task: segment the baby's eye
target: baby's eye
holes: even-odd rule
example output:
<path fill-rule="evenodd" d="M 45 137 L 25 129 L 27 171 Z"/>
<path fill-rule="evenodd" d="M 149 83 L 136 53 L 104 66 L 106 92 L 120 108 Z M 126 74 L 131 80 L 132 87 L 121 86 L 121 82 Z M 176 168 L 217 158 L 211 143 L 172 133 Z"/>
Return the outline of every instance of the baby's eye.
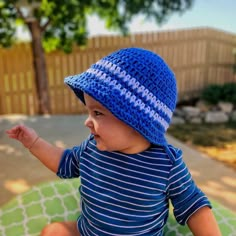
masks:
<path fill-rule="evenodd" d="M 94 111 L 95 116 L 99 116 L 103 114 L 102 113 L 98 111 Z"/>

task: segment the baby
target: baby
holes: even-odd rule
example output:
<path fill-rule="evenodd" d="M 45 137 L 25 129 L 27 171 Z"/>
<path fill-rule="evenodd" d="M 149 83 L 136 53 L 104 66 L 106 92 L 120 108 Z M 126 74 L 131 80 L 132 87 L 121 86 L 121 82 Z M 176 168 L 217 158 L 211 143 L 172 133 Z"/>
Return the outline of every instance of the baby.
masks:
<path fill-rule="evenodd" d="M 80 189 L 82 210 L 77 222 L 60 222 L 47 225 L 42 231 L 42 235 L 79 235 L 86 236 L 137 235 L 142 236 L 163 235 L 163 229 L 167 221 L 169 209 L 169 199 L 173 205 L 175 217 L 178 223 L 188 225 L 193 234 L 203 236 L 207 235 L 217 236 L 221 234 L 211 210 L 210 202 L 205 195 L 195 184 L 182 158 L 181 150 L 168 144 L 165 137 L 177 100 L 177 89 L 175 76 L 163 59 L 151 51 L 139 48 L 127 48 L 116 51 L 100 60 L 84 73 L 66 78 L 65 83 L 69 85 L 76 95 L 86 106 L 89 115 L 84 124 L 90 129 L 90 136 L 78 146 L 65 150 L 55 147 L 37 135 L 35 131 L 23 125 L 19 125 L 7 131 L 9 137 L 19 140 L 35 156 L 46 166 L 62 178 L 81 178 L 81 185 Z"/>

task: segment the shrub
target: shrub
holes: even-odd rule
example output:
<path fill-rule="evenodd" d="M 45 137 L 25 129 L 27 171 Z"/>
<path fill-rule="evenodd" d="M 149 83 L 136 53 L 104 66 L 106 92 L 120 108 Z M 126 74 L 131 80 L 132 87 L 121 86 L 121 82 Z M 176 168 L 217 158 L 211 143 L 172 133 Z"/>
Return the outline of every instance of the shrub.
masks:
<path fill-rule="evenodd" d="M 234 104 L 236 104 L 236 83 L 227 83 L 229 84 L 224 84 L 222 87 L 222 100 L 225 101 L 230 102 Z"/>
<path fill-rule="evenodd" d="M 201 94 L 201 99 L 202 99 L 208 103 L 211 104 L 217 104 L 219 100 L 220 102 L 221 96 L 221 86 L 219 85 L 217 85 L 213 84 L 215 85 L 210 85 L 208 86 L 204 89 L 203 90 Z"/>
<path fill-rule="evenodd" d="M 214 84 L 208 86 L 204 89 L 203 90 L 201 94 L 201 99 L 202 99 L 208 103 L 211 104 L 217 104 L 219 101 L 230 102 L 236 105 L 236 83 L 225 83 L 227 84 L 219 85 Z"/>

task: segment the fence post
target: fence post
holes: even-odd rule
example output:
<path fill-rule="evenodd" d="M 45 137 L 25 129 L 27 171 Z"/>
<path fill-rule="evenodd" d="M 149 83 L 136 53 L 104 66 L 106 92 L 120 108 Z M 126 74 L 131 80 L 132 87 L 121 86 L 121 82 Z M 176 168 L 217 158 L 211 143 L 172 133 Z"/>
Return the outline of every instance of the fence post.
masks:
<path fill-rule="evenodd" d="M 0 56 L 0 76 L 0 80 L 2 80 L 2 82 L 0 86 L 0 115 L 4 114 L 7 111 L 3 111 L 5 110 L 4 107 L 4 98 L 3 100 L 4 95 L 3 93 L 5 85 L 4 87 L 4 74 L 3 69 L 4 71 L 3 64 L 3 56 Z M 0 55 L 4 52 L 1 49 L 0 48 Z"/>
<path fill-rule="evenodd" d="M 233 57 L 233 71 L 235 76 L 236 74 L 236 47 L 235 48 L 234 47 L 232 51 Z"/>
<path fill-rule="evenodd" d="M 208 35 L 208 32 L 206 32 L 205 41 L 206 41 L 206 45 L 205 50 L 206 48 L 205 55 L 204 71 L 203 77 L 204 75 L 204 86 L 207 86 L 209 83 L 209 67 L 210 63 L 209 60 L 211 60 L 210 55 L 211 57 L 210 47 L 210 43 L 211 45 L 210 39 Z"/>

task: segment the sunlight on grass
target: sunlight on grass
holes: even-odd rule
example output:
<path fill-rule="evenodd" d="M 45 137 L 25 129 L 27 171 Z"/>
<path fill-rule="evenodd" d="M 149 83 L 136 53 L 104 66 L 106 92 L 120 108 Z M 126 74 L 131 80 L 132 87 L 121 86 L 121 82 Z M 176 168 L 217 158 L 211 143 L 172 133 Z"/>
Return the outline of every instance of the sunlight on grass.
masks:
<path fill-rule="evenodd" d="M 236 164 L 236 141 L 235 143 L 230 145 L 230 148 L 227 147 L 229 146 L 221 147 L 223 148 L 217 147 L 198 147 L 199 150 L 207 154 L 208 155 L 213 157 L 221 161 L 225 161 L 232 164 Z"/>
<path fill-rule="evenodd" d="M 210 157 L 216 159 L 225 163 L 236 169 L 236 122 L 233 122 L 225 124 L 191 124 L 177 125 L 173 125 L 168 129 L 168 133 L 178 139 L 185 143 L 194 147 L 200 151 L 206 154 Z"/>

